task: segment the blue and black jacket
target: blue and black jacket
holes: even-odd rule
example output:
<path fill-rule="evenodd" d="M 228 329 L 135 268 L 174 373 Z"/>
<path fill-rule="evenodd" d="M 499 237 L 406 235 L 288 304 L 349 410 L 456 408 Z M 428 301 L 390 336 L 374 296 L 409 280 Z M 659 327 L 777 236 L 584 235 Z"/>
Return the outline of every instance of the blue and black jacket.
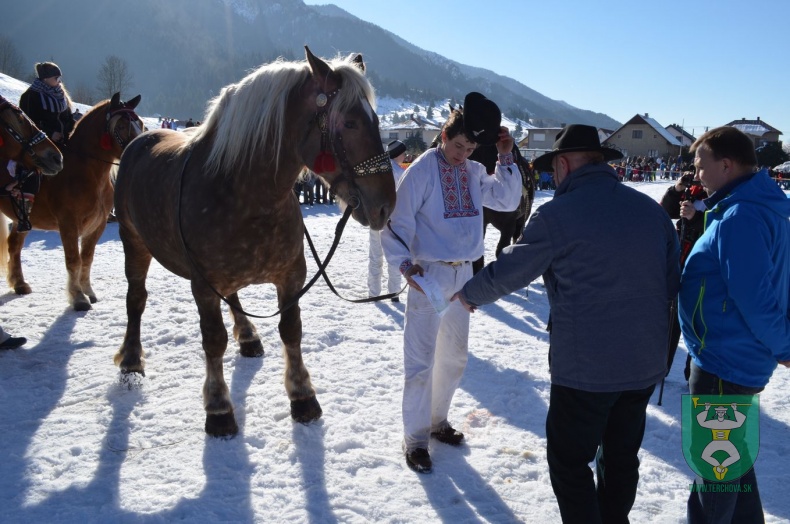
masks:
<path fill-rule="evenodd" d="M 742 178 L 719 190 L 706 201 L 705 230 L 691 251 L 682 274 L 679 308 L 680 323 L 686 345 L 695 364 L 704 370 L 732 383 L 750 387 L 765 387 L 779 361 L 790 361 L 790 200 L 764 170 L 753 175 Z"/>

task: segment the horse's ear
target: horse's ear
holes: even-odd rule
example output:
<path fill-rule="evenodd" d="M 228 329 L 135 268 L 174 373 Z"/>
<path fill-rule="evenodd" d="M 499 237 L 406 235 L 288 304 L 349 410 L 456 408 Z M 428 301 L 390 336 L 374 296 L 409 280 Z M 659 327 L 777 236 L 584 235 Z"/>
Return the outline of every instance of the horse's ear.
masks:
<path fill-rule="evenodd" d="M 138 95 L 125 103 L 126 107 L 133 109 L 137 107 L 141 100 L 141 96 L 139 93 Z"/>
<path fill-rule="evenodd" d="M 334 90 L 337 86 L 337 81 L 336 81 L 332 70 L 327 63 L 314 55 L 312 53 L 306 45 L 305 47 L 306 58 L 311 68 L 313 77 L 318 83 L 324 91 L 328 92 Z"/>
<path fill-rule="evenodd" d="M 112 107 L 117 107 L 120 103 L 120 92 L 117 92 L 112 95 L 110 103 L 111 108 Z"/>
<path fill-rule="evenodd" d="M 353 57 L 352 61 L 355 65 L 359 67 L 362 72 L 365 72 L 365 65 L 363 59 L 362 53 L 358 53 Z"/>

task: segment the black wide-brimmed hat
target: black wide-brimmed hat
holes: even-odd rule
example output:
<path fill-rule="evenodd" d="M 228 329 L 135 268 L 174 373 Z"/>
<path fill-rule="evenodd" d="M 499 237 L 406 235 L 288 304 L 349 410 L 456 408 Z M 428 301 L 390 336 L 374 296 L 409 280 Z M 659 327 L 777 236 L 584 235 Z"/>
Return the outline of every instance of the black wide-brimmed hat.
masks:
<path fill-rule="evenodd" d="M 540 171 L 553 171 L 552 165 L 552 161 L 554 157 L 562 153 L 592 151 L 602 153 L 605 161 L 613 160 L 622 158 L 623 154 L 619 151 L 615 149 L 601 146 L 597 129 L 592 126 L 577 124 L 572 124 L 562 129 L 558 134 L 555 142 L 551 151 L 537 158 L 533 163 L 533 167 Z"/>
<path fill-rule="evenodd" d="M 406 145 L 402 142 L 398 140 L 392 140 L 387 146 L 387 153 L 390 159 L 394 159 L 407 151 Z"/>
<path fill-rule="evenodd" d="M 498 141 L 501 122 L 501 112 L 497 105 L 492 101 L 480 93 L 476 92 L 471 92 L 464 98 L 463 111 L 464 132 L 475 142 L 484 145 L 490 145 L 494 144 Z"/>

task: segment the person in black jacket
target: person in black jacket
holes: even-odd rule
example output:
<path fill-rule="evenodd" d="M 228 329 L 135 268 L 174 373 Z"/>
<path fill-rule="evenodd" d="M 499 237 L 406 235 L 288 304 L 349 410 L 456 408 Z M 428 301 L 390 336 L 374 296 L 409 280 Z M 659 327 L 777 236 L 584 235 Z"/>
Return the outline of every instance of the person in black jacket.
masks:
<path fill-rule="evenodd" d="M 71 108 L 72 104 L 68 93 L 62 83 L 61 69 L 53 62 L 36 63 L 37 78 L 21 96 L 19 106 L 34 123 L 40 129 L 58 146 L 64 145 L 75 124 Z"/>
<path fill-rule="evenodd" d="M 70 96 L 62 84 L 62 75 L 59 66 L 52 62 L 42 62 L 35 65 L 37 77 L 27 90 L 21 95 L 19 106 L 38 128 L 46 134 L 59 148 L 63 148 L 75 124 Z M 29 217 L 35 197 L 40 185 L 40 176 L 37 172 L 24 170 L 17 164 L 15 175 L 20 192 L 20 197 L 17 230 L 21 232 L 31 230 Z"/>
<path fill-rule="evenodd" d="M 704 217 L 705 205 L 703 201 L 708 196 L 705 190 L 701 185 L 699 179 L 692 171 L 684 173 L 675 184 L 669 187 L 661 199 L 660 203 L 672 219 L 678 219 L 676 223 L 680 244 L 680 261 L 681 271 L 685 264 L 685 261 L 693 246 L 704 231 Z M 670 335 L 667 372 L 668 376 L 677 348 L 681 332 L 677 314 L 673 314 Z M 690 370 L 690 359 L 687 357 L 684 370 L 684 376 L 688 381 Z M 676 302 L 672 311 L 677 312 Z"/>

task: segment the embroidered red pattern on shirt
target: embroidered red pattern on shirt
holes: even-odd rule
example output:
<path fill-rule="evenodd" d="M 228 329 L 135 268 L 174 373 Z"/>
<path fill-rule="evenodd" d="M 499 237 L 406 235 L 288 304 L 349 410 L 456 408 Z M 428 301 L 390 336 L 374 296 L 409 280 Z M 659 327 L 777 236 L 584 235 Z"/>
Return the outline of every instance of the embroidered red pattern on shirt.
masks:
<path fill-rule="evenodd" d="M 466 169 L 465 163 L 459 166 L 452 166 L 440 157 L 439 162 L 440 179 L 444 203 L 444 218 L 454 218 L 473 217 L 479 215 L 479 210 L 474 206 L 469 189 L 469 175 Z"/>

